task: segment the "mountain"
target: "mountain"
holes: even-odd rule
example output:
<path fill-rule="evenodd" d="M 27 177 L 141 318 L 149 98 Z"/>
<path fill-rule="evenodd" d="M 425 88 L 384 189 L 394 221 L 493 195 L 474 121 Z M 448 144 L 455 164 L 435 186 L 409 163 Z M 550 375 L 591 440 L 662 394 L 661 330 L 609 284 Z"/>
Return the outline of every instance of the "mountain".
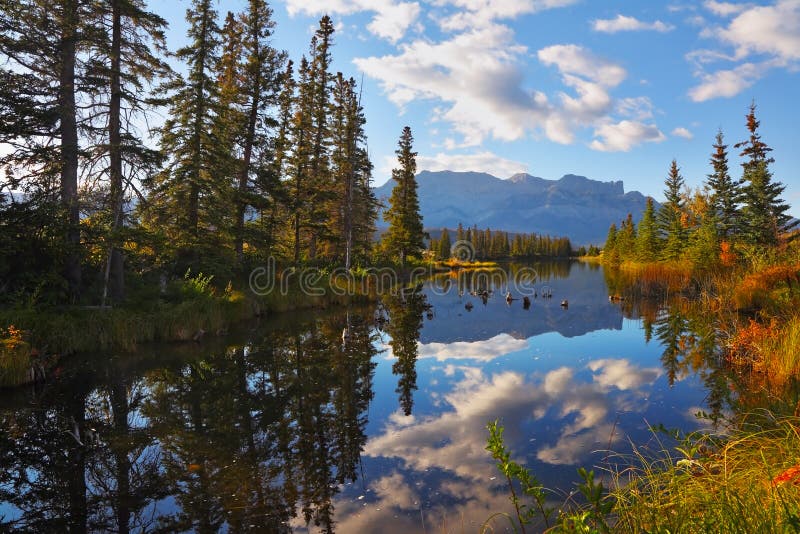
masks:
<path fill-rule="evenodd" d="M 501 179 L 486 173 L 442 171 L 438 172 L 422 171 L 417 176 L 420 205 L 424 226 L 431 229 L 446 227 L 453 229 L 461 222 L 465 227 L 477 224 L 480 229 L 490 228 L 513 232 L 537 233 L 568 237 L 577 245 L 604 242 L 609 225 L 613 222 L 619 224 L 630 212 L 638 222 L 645 207 L 646 197 L 637 191 L 625 193 L 622 181 L 603 182 L 568 174 L 557 180 L 549 180 L 525 174 L 517 174 L 506 180 Z M 391 180 L 374 190 L 377 198 L 386 204 L 396 181 Z M 379 229 L 388 226 L 381 216 L 378 223 Z"/>

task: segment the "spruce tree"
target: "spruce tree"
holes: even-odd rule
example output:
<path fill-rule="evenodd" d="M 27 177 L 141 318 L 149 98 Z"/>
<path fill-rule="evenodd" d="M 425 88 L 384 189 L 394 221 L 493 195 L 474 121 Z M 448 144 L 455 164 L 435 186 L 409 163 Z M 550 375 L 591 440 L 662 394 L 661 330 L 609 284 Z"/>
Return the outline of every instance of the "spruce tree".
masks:
<path fill-rule="evenodd" d="M 90 166 L 108 177 L 109 252 L 104 274 L 103 303 L 109 289 L 113 300 L 118 301 L 124 297 L 124 277 L 123 230 L 126 225 L 125 203 L 137 181 L 143 179 L 156 168 L 160 161 L 159 154 L 148 147 L 135 124 L 137 119 L 146 118 L 152 106 L 152 86 L 172 72 L 163 59 L 166 54 L 164 30 L 168 24 L 163 18 L 146 10 L 142 0 L 111 0 L 106 3 L 97 3 L 88 18 L 92 23 L 92 30 L 86 32 L 90 56 L 87 62 L 87 77 L 94 83 L 85 85 L 96 107 L 89 126 L 90 137 L 96 148 L 91 153 Z"/>
<path fill-rule="evenodd" d="M 309 91 L 310 95 L 308 112 L 310 116 L 310 156 L 308 175 L 311 197 L 308 202 L 309 258 L 314 259 L 317 254 L 317 243 L 319 239 L 328 240 L 333 236 L 328 232 L 335 194 L 330 174 L 329 152 L 330 148 L 330 126 L 328 120 L 331 105 L 332 79 L 330 68 L 332 61 L 330 49 L 333 43 L 334 26 L 331 18 L 327 14 L 319 20 L 319 26 L 312 39 L 310 49 Z"/>
<path fill-rule="evenodd" d="M 194 0 L 185 17 L 189 23 L 188 35 L 190 42 L 175 53 L 176 58 L 187 63 L 188 70 L 186 78 L 178 75 L 164 86 L 168 105 L 167 119 L 160 131 L 161 149 L 168 158 L 166 167 L 148 184 L 153 194 L 148 215 L 153 225 L 166 230 L 166 239 L 177 247 L 181 262 L 197 264 L 201 254 L 200 246 L 204 244 L 207 255 L 218 255 L 222 244 L 221 239 L 230 212 L 232 191 L 230 181 L 213 174 L 220 160 L 230 157 L 214 134 L 218 132 L 219 98 L 219 86 L 212 76 L 217 70 L 220 43 L 216 12 L 212 7 L 212 0 Z"/>
<path fill-rule="evenodd" d="M 729 173 L 727 147 L 724 141 L 723 131 L 719 130 L 716 136 L 713 153 L 710 162 L 714 171 L 708 177 L 707 184 L 712 194 L 712 207 L 718 226 L 718 234 L 723 239 L 731 239 L 736 232 L 739 216 L 738 204 L 741 197 L 740 184 L 732 179 Z"/>
<path fill-rule="evenodd" d="M 401 134 L 396 152 L 398 159 L 399 167 L 392 170 L 392 177 L 396 182 L 389 200 L 389 207 L 384 216 L 388 223 L 389 227 L 384 237 L 384 246 L 390 254 L 397 257 L 402 266 L 408 256 L 417 256 L 424 248 L 423 239 L 424 239 L 422 217 L 420 213 L 416 177 L 416 157 L 417 153 L 413 151 L 413 137 L 410 127 L 405 126 Z"/>
<path fill-rule="evenodd" d="M 626 219 L 622 221 L 622 223 L 616 237 L 616 247 L 622 259 L 628 259 L 632 258 L 635 252 L 637 237 L 637 231 L 631 213 L 629 213 Z"/>
<path fill-rule="evenodd" d="M 760 124 L 755 115 L 756 105 L 752 103 L 746 119 L 746 125 L 750 136 L 748 140 L 736 144 L 735 147 L 742 150 L 740 155 L 746 159 L 742 164 L 743 170 L 742 185 L 742 202 L 743 236 L 746 242 L 755 245 L 776 245 L 779 241 L 781 234 L 789 230 L 796 225 L 787 213 L 789 206 L 780 198 L 786 187 L 781 183 L 773 181 L 769 165 L 775 160 L 767 155 L 772 151 L 761 139 L 758 129 Z"/>
<path fill-rule="evenodd" d="M 438 243 L 438 254 L 439 259 L 444 260 L 448 260 L 451 255 L 451 249 L 452 245 L 450 237 L 447 228 L 443 228 L 441 237 Z"/>
<path fill-rule="evenodd" d="M 620 259 L 619 250 L 617 244 L 618 232 L 616 224 L 613 222 L 609 228 L 603 251 L 603 258 L 604 262 L 614 265 L 619 263 Z"/>
<path fill-rule="evenodd" d="M 641 220 L 639 225 L 635 249 L 637 260 L 644 262 L 651 262 L 657 259 L 659 248 L 659 242 L 655 212 L 653 199 L 649 196 L 646 200 L 646 206 Z"/>
<path fill-rule="evenodd" d="M 282 80 L 280 72 L 286 54 L 275 49 L 270 41 L 275 25 L 272 16 L 272 10 L 264 0 L 249 0 L 246 11 L 240 16 L 240 26 L 242 30 L 242 40 L 243 64 L 241 70 L 241 87 L 244 104 L 242 110 L 245 116 L 242 122 L 241 157 L 237 188 L 238 194 L 235 240 L 235 251 L 241 262 L 243 255 L 245 213 L 249 205 L 263 210 L 275 203 L 279 194 L 277 190 L 278 182 L 274 176 L 268 177 L 272 169 L 269 164 L 271 128 L 285 126 L 284 120 L 279 124 L 269 113 L 278 103 Z"/>
<path fill-rule="evenodd" d="M 657 225 L 659 233 L 659 238 L 663 240 L 663 245 L 661 253 L 662 259 L 671 260 L 679 259 L 687 243 L 688 232 L 685 227 L 685 201 L 681 194 L 684 184 L 684 180 L 680 173 L 676 160 L 672 160 L 668 176 L 665 181 L 665 201 L 658 213 L 657 220 Z"/>
<path fill-rule="evenodd" d="M 335 195 L 331 203 L 329 239 L 329 245 L 334 251 L 333 256 L 344 257 L 345 268 L 349 269 L 356 253 L 363 258 L 369 248 L 377 212 L 377 202 L 370 186 L 372 166 L 364 146 L 366 139 L 364 131 L 365 119 L 360 103 L 360 94 L 355 93 L 356 84 L 354 79 L 347 80 L 338 72 L 334 83 L 333 114 L 331 133 L 331 177 Z"/>

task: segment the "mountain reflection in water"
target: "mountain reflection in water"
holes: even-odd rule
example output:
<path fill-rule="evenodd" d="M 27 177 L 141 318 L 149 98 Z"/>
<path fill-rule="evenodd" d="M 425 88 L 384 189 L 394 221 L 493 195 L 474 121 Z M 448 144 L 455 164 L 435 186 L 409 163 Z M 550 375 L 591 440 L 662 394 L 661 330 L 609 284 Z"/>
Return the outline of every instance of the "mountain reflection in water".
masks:
<path fill-rule="evenodd" d="M 280 316 L 204 344 L 152 345 L 131 354 L 79 355 L 66 362 L 57 381 L 35 388 L 4 392 L 0 404 L 0 528 L 36 531 L 108 532 L 372 532 L 475 531 L 491 513 L 510 510 L 505 488 L 485 448 L 487 422 L 499 418 L 505 427 L 506 445 L 550 488 L 557 503 L 574 487 L 576 466 L 607 465 L 615 461 L 606 449 L 626 453 L 629 441 L 643 445 L 653 438 L 648 423 L 693 430 L 704 423 L 693 416 L 702 410 L 718 416 L 730 403 L 729 379 L 716 363 L 714 328 L 686 310 L 639 303 L 610 303 L 604 271 L 596 266 L 564 263 L 536 265 L 539 286 L 552 289 L 553 299 L 533 298 L 529 310 L 518 300 L 507 305 L 498 286 L 484 304 L 461 279 L 440 275 L 419 289 L 381 299 L 390 321 L 376 327 L 373 306 Z M 561 298 L 569 298 L 569 309 L 558 306 Z"/>

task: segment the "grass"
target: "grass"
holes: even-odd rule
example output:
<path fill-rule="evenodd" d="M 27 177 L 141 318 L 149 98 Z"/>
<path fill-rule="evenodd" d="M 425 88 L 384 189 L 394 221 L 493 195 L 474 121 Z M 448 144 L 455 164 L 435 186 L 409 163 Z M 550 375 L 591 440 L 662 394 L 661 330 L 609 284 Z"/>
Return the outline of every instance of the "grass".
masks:
<path fill-rule="evenodd" d="M 800 421 L 796 417 L 779 419 L 758 417 L 763 421 L 755 425 L 746 422 L 725 439 L 702 433 L 689 436 L 671 451 L 664 449 L 654 456 L 640 449 L 636 451 L 631 467 L 611 474 L 614 484 L 611 494 L 616 503 L 612 513 L 615 532 L 796 532 L 800 529 Z"/>
<path fill-rule="evenodd" d="M 688 533 L 701 532 L 726 533 L 775 532 L 797 532 L 800 528 L 800 417 L 776 418 L 766 412 L 740 417 L 736 429 L 725 435 L 697 432 L 684 437 L 673 431 L 667 431 L 670 440 L 677 440 L 677 445 L 667 447 L 659 437 L 660 431 L 654 431 L 656 448 L 638 447 L 631 455 L 610 457 L 604 471 L 609 488 L 594 478 L 594 473 L 583 468 L 577 469 L 584 482 L 577 485 L 583 503 L 570 497 L 559 507 L 555 524 L 545 532 Z M 520 466 L 511 473 L 507 467 L 507 457 L 497 458 L 497 433 L 492 431 L 490 422 L 489 451 L 498 462 L 498 470 L 508 477 L 510 498 L 517 508 L 517 520 L 506 514 L 495 514 L 484 523 L 483 532 L 493 531 L 487 528 L 497 515 L 504 515 L 516 532 L 525 532 L 525 526 L 536 519 L 530 514 L 521 513 L 520 509 L 532 512 L 537 511 L 535 494 L 531 500 L 529 492 L 515 492 L 512 485 L 513 473 L 528 471 Z M 513 480 L 519 489 L 526 488 L 522 480 Z M 539 514 L 546 518 L 550 511 L 543 510 Z M 499 450 L 507 454 L 501 443 Z"/>
<path fill-rule="evenodd" d="M 0 331 L 0 388 L 31 382 L 35 375 L 35 363 L 29 344 L 23 340 L 22 332 L 13 326 Z"/>
<path fill-rule="evenodd" d="M 445 261 L 438 261 L 434 262 L 434 267 L 442 269 L 481 269 L 494 268 L 498 267 L 498 263 L 493 261 L 463 261 L 455 258 L 451 258 Z"/>

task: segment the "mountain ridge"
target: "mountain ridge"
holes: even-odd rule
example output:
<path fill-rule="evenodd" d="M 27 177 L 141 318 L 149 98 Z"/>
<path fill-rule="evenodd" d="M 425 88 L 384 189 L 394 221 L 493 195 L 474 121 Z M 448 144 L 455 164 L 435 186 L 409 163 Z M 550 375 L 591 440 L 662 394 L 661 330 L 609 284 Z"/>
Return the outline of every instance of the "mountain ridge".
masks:
<path fill-rule="evenodd" d="M 599 181 L 575 174 L 567 174 L 556 180 L 550 180 L 524 173 L 518 173 L 505 180 L 484 172 L 422 171 L 417 175 L 418 191 L 423 222 L 426 228 L 454 228 L 460 223 L 467 227 L 476 224 L 482 229 L 487 227 L 512 232 L 535 233 L 569 237 L 576 245 L 604 242 L 610 223 L 618 223 L 630 213 L 639 221 L 644 210 L 647 197 L 636 191 L 625 192 L 623 181 Z M 390 180 L 374 189 L 377 198 L 386 204 L 396 181 Z M 388 226 L 380 213 L 378 224 L 379 229 Z"/>

